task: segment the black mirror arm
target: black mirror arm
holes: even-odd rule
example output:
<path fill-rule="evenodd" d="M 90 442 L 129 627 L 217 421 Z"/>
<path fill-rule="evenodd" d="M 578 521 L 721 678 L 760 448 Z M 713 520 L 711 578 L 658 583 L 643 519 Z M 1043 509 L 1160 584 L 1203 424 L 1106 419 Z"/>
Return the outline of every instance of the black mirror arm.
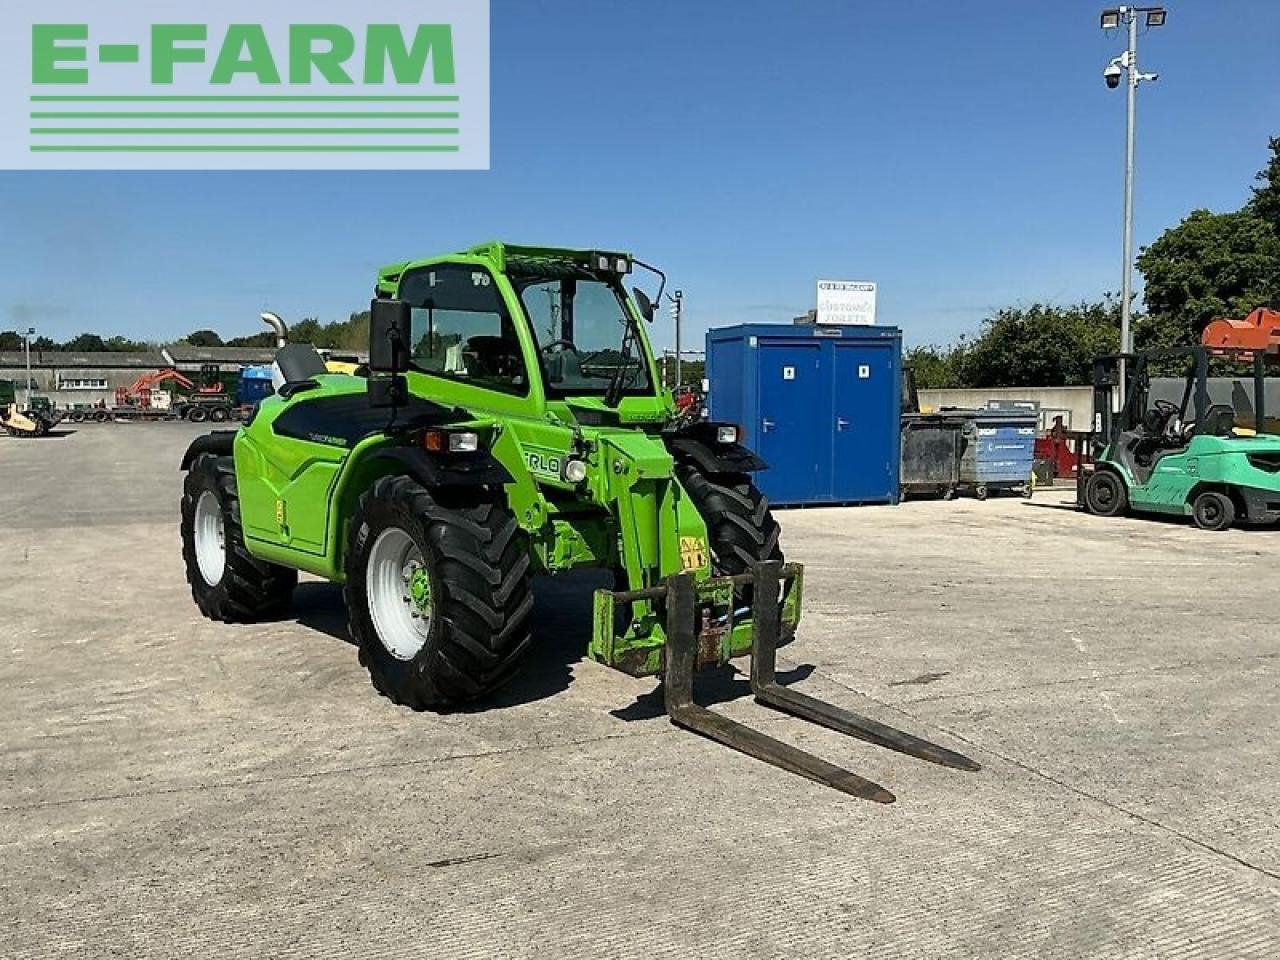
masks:
<path fill-rule="evenodd" d="M 633 262 L 637 265 L 656 275 L 660 278 L 660 286 L 657 294 L 652 302 L 655 304 L 661 304 L 663 295 L 667 281 L 666 274 L 658 268 L 636 258 Z"/>

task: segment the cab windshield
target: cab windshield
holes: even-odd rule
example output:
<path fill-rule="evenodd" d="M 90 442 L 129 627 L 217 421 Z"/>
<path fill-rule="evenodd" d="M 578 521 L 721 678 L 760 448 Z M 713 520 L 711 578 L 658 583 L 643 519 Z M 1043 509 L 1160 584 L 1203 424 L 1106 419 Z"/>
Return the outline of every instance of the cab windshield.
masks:
<path fill-rule="evenodd" d="M 509 274 L 528 317 L 538 346 L 540 363 L 548 396 L 605 395 L 612 389 L 619 396 L 652 394 L 648 366 L 640 337 L 618 281 L 603 279 L 583 269 L 567 266 L 561 268 L 543 264 L 536 268 L 515 269 Z"/>

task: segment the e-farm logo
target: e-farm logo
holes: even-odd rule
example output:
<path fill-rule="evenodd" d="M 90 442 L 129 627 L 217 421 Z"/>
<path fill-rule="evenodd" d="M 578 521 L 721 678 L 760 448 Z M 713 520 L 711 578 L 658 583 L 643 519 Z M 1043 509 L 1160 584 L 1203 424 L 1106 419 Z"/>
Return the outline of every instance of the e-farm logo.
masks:
<path fill-rule="evenodd" d="M 12 169 L 487 169 L 489 160 L 489 0 L 340 0 L 270 3 L 229 0 L 215 4 L 187 0 L 153 0 L 108 4 L 74 0 L 17 0 L 18 24 L 3 24 L 13 16 L 0 15 L 0 167 Z"/>

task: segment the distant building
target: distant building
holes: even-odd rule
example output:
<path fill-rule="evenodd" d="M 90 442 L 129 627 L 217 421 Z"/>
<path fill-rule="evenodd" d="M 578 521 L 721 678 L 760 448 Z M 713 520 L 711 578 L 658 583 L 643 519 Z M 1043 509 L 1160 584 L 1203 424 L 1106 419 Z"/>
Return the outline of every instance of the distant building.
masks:
<path fill-rule="evenodd" d="M 36 394 L 49 397 L 58 407 L 115 403 L 117 389 L 130 387 L 141 375 L 173 368 L 199 385 L 216 376 L 233 393 L 242 368 L 272 364 L 276 348 L 232 347 L 199 347 L 184 343 L 175 343 L 150 351 L 128 353 L 31 351 L 32 388 Z M 20 391 L 26 378 L 26 357 L 24 351 L 0 351 L 0 379 L 12 380 Z M 367 362 L 367 352 L 334 351 L 321 352 L 357 362 Z"/>
<path fill-rule="evenodd" d="M 31 373 L 32 387 L 37 394 L 50 397 L 57 405 L 92 404 L 102 401 L 113 404 L 116 388 L 131 385 L 140 375 L 167 367 L 169 363 L 160 352 L 61 352 L 32 350 L 31 355 Z M 26 378 L 26 355 L 24 351 L 1 351 L 0 356 L 0 379 L 12 379 L 21 391 Z"/>
<path fill-rule="evenodd" d="M 263 348 L 241 347 L 203 347 L 182 343 L 176 343 L 162 347 L 163 365 L 171 367 L 186 375 L 202 373 L 206 367 L 216 367 L 219 374 L 237 375 L 243 367 L 268 364 L 273 362 L 276 351 L 275 347 Z"/>

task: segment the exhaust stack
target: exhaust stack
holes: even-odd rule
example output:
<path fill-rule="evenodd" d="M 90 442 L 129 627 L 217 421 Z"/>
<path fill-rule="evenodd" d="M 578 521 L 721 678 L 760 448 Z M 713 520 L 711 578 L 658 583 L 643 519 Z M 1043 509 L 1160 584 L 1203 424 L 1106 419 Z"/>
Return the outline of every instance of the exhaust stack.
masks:
<path fill-rule="evenodd" d="M 263 312 L 260 318 L 276 332 L 276 344 L 277 348 L 283 348 L 288 342 L 288 329 L 283 319 L 276 314 L 269 312 Z"/>

